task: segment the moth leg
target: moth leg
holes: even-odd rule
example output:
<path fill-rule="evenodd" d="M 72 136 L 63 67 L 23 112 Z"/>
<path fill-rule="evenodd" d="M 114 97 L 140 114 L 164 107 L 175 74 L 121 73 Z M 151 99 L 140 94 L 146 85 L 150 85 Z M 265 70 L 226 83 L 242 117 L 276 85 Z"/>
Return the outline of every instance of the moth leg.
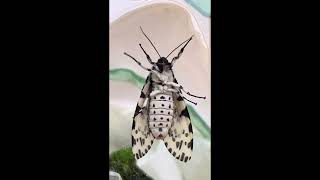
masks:
<path fill-rule="evenodd" d="M 142 62 L 140 62 L 130 55 L 125 52 L 124 53 L 124 54 L 133 59 L 139 66 L 148 71 L 152 71 L 152 70 L 146 67 L 145 67 L 140 63 Z"/>
<path fill-rule="evenodd" d="M 185 91 L 182 87 L 181 90 L 183 91 L 190 96 L 194 96 L 193 97 L 206 99 L 206 97 L 205 96 L 201 97 L 203 96 L 198 96 L 194 95 L 189 92 Z"/>
<path fill-rule="evenodd" d="M 196 105 L 197 105 L 197 103 L 192 101 L 188 99 L 183 96 L 182 95 L 183 99 L 184 99 Z"/>
<path fill-rule="evenodd" d="M 173 89 L 169 88 L 171 89 L 167 89 L 167 91 L 177 93 L 179 93 L 179 91 L 175 89 Z"/>
<path fill-rule="evenodd" d="M 174 89 L 168 89 L 167 91 L 173 92 L 179 94 L 179 96 L 180 96 L 184 99 L 196 105 L 197 105 L 197 103 L 190 100 L 186 98 L 180 93 L 179 92 L 178 90 Z"/>
<path fill-rule="evenodd" d="M 158 94 L 162 92 L 163 91 L 157 90 L 155 90 L 150 93 L 150 97 L 153 97 Z"/>
<path fill-rule="evenodd" d="M 168 85 L 178 88 L 182 88 L 182 86 L 174 82 L 165 82 L 166 85 Z"/>
<path fill-rule="evenodd" d="M 145 54 L 147 58 L 147 59 L 152 66 L 154 64 L 151 59 L 149 55 L 148 55 L 140 43 L 139 45 Z"/>
<path fill-rule="evenodd" d="M 164 84 L 169 85 L 170 85 L 174 87 L 178 88 L 185 92 L 185 93 L 189 95 L 197 98 L 201 98 L 206 99 L 206 97 L 197 96 L 192 94 L 189 92 L 185 91 L 183 87 L 180 85 L 176 83 L 172 82 L 168 82 Z"/>
<path fill-rule="evenodd" d="M 178 60 L 182 54 L 184 50 L 184 49 L 190 41 L 191 41 L 192 37 L 190 37 L 186 44 L 181 48 L 177 56 L 173 58 L 171 62 L 172 66 L 174 66 L 172 65 L 176 62 L 177 58 Z"/>

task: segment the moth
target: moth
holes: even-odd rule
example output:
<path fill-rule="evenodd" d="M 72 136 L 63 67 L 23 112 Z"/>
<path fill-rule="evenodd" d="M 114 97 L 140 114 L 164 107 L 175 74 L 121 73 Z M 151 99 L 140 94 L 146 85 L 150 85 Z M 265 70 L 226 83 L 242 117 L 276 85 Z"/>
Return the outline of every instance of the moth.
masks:
<path fill-rule="evenodd" d="M 183 94 L 184 93 L 190 96 L 206 99 L 204 97 L 196 96 L 184 90 L 182 86 L 178 84 L 172 69 L 174 64 L 181 56 L 187 44 L 191 41 L 193 36 L 183 42 L 169 53 L 166 57 L 162 57 L 141 27 L 140 28 L 143 34 L 151 44 L 159 56 L 158 62 L 153 62 L 149 55 L 145 51 L 141 44 L 139 44 L 152 68 L 148 68 L 142 65 L 140 61 L 137 60 L 126 52 L 123 53 L 132 59 L 142 68 L 149 72 L 150 72 L 142 89 L 140 97 L 137 104 L 133 118 L 132 129 L 132 150 L 136 159 L 142 158 L 150 149 L 155 139 L 163 140 L 168 151 L 177 159 L 184 162 L 190 161 L 193 148 L 193 131 L 190 116 L 184 99 L 196 105 L 196 103 L 187 99 Z M 168 57 L 183 44 L 184 44 L 177 55 L 169 63 Z"/>

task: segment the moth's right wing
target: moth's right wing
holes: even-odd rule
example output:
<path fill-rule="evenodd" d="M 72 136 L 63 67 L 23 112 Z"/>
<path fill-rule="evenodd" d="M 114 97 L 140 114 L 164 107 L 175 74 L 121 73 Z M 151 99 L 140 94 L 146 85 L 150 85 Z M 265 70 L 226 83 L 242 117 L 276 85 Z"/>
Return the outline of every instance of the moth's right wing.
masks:
<path fill-rule="evenodd" d="M 193 131 L 190 116 L 188 111 L 187 106 L 182 96 L 178 93 L 177 94 L 173 94 L 173 96 L 175 107 L 175 115 L 173 119 L 172 127 L 170 129 L 168 134 L 164 139 L 165 145 L 170 153 L 177 159 L 181 161 L 186 162 L 190 160 L 192 155 L 193 147 Z M 174 82 L 178 84 L 177 80 L 174 77 Z"/>
<path fill-rule="evenodd" d="M 150 131 L 148 124 L 148 105 L 149 104 L 144 101 L 149 101 L 148 97 L 151 91 L 151 84 L 150 75 L 149 75 L 143 88 L 138 102 L 136 108 L 133 119 L 132 130 L 132 150 L 134 155 L 136 159 L 140 159 L 142 157 L 148 152 L 151 147 L 153 143 L 154 138 L 151 132 Z M 142 105 L 146 104 L 146 106 L 145 107 Z"/>

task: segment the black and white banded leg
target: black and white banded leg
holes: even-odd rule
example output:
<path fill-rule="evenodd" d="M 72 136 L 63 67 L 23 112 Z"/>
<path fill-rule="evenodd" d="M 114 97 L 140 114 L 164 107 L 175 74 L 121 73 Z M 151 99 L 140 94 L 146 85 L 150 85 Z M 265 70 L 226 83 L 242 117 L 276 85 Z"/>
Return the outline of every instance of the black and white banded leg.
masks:
<path fill-rule="evenodd" d="M 184 97 L 178 90 L 174 89 L 168 89 L 167 91 L 173 92 L 179 94 L 179 96 L 180 96 L 184 99 L 196 105 L 197 105 L 197 103 L 190 100 Z"/>
<path fill-rule="evenodd" d="M 189 92 L 185 91 L 183 87 L 180 85 L 176 83 L 172 82 L 168 82 L 164 84 L 169 85 L 171 85 L 172 86 L 180 89 L 184 92 L 190 96 L 192 96 L 198 98 L 206 99 L 206 97 L 198 96 L 194 95 Z"/>
<path fill-rule="evenodd" d="M 198 96 L 194 95 L 189 92 L 185 91 L 182 87 L 181 85 L 181 90 L 183 91 L 190 96 L 192 96 L 198 98 L 206 99 L 206 97 L 204 96 Z"/>
<path fill-rule="evenodd" d="M 150 72 L 152 72 L 158 76 L 159 77 L 160 77 L 159 73 L 156 71 L 152 69 L 146 67 L 141 64 L 141 62 L 140 62 L 130 55 L 125 52 L 124 53 L 124 54 L 131 58 L 141 67 L 146 70 Z"/>
<path fill-rule="evenodd" d="M 139 66 L 148 71 L 150 71 L 152 70 L 148 68 L 143 66 L 141 63 L 142 62 L 140 62 L 130 55 L 125 52 L 124 53 L 124 54 L 133 59 Z"/>
<path fill-rule="evenodd" d="M 160 93 L 161 93 L 163 92 L 159 90 L 155 90 L 150 93 L 150 97 L 153 97 Z"/>

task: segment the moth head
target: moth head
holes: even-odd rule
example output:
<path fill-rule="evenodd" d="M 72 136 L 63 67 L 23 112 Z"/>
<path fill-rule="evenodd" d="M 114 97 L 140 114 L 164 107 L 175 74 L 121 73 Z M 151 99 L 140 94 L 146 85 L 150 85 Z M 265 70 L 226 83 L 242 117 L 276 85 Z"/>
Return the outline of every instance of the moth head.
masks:
<path fill-rule="evenodd" d="M 171 64 L 165 57 L 161 57 L 155 64 L 158 71 L 161 73 L 164 71 L 167 71 L 171 69 Z"/>

